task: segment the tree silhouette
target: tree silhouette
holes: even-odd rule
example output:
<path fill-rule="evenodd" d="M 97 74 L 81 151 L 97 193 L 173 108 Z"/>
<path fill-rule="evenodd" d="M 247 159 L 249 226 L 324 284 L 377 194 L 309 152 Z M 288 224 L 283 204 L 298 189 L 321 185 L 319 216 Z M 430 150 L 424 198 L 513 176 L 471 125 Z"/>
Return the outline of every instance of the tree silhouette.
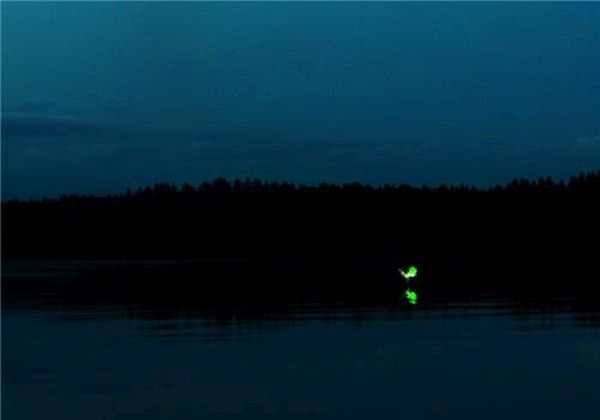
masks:
<path fill-rule="evenodd" d="M 480 189 L 464 185 L 448 185 L 413 187 L 406 185 L 371 186 L 353 182 L 341 185 L 323 182 L 314 186 L 246 178 L 230 181 L 222 177 L 199 185 L 164 183 L 104 196 L 73 194 L 27 201 L 11 200 L 2 203 L 2 258 L 91 258 L 218 257 L 292 254 L 297 255 L 354 254 L 395 255 L 403 252 L 429 254 L 504 252 L 558 254 L 560 250 L 571 252 L 588 252 L 576 235 L 591 237 L 598 231 L 597 216 L 600 212 L 596 203 L 600 185 L 600 171 L 574 175 L 566 182 L 543 177 L 536 180 L 518 179 L 507 184 Z"/>

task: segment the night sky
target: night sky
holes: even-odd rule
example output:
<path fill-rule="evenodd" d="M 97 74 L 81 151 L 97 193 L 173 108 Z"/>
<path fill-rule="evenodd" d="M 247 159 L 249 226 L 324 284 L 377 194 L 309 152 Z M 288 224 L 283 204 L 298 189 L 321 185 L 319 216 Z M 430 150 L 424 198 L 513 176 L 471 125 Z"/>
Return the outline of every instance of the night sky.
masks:
<path fill-rule="evenodd" d="M 257 3 L 243 4 L 220 3 L 2 3 L 2 198 L 52 196 L 63 193 L 107 193 L 164 181 L 196 184 L 219 176 L 313 183 L 322 181 L 345 182 L 436 184 L 441 182 L 483 185 L 506 182 L 515 177 L 564 176 L 600 168 L 600 3 Z"/>

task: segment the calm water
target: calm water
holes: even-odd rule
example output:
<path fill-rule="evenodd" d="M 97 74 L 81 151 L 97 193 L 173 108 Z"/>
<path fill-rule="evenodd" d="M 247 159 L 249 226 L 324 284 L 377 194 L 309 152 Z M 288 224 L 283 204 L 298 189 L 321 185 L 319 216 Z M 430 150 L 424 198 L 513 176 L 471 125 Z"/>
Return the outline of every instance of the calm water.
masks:
<path fill-rule="evenodd" d="M 5 292 L 2 325 L 2 419 L 134 419 L 325 418 L 496 419 L 599 419 L 600 402 L 600 318 L 597 310 L 579 308 L 573 298 L 565 297 L 540 304 L 499 297 L 482 296 L 461 300 L 436 298 L 411 306 L 401 300 L 401 289 L 393 299 L 358 304 L 331 300 L 235 305 L 221 299 L 219 304 L 192 304 L 171 299 L 168 306 L 153 299 L 114 298 L 90 299 L 62 285 Z M 56 285 L 61 269 L 48 272 L 10 274 L 3 281 L 14 282 L 36 279 L 32 284 Z"/>

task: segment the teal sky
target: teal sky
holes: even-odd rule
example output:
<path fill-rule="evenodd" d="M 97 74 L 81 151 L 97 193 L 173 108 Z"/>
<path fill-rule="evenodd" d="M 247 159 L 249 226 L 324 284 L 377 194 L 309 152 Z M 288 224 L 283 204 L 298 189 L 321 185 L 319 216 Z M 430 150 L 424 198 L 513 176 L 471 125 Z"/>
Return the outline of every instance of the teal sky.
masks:
<path fill-rule="evenodd" d="M 566 177 L 576 172 L 600 168 L 600 3 L 259 3 L 32 3 L 2 2 L 2 185 L 4 198 L 49 195 L 73 192 L 105 193 L 162 181 L 198 183 L 218 176 L 247 177 L 313 183 L 319 181 L 429 184 L 462 182 L 479 185 L 505 182 L 515 177 Z"/>

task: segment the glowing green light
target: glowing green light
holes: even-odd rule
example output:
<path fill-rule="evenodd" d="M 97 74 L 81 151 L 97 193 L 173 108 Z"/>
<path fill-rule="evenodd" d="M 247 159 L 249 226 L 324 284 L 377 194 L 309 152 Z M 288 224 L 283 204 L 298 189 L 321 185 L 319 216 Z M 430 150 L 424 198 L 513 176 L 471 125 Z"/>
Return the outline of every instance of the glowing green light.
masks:
<path fill-rule="evenodd" d="M 400 273 L 407 281 L 411 279 L 416 277 L 417 275 L 418 270 L 417 270 L 416 266 L 410 265 L 407 271 L 405 271 L 400 268 L 398 270 Z"/>
<path fill-rule="evenodd" d="M 413 305 L 416 305 L 418 301 L 418 296 L 416 292 L 410 289 L 407 289 L 405 292 L 405 296 L 409 303 Z"/>

